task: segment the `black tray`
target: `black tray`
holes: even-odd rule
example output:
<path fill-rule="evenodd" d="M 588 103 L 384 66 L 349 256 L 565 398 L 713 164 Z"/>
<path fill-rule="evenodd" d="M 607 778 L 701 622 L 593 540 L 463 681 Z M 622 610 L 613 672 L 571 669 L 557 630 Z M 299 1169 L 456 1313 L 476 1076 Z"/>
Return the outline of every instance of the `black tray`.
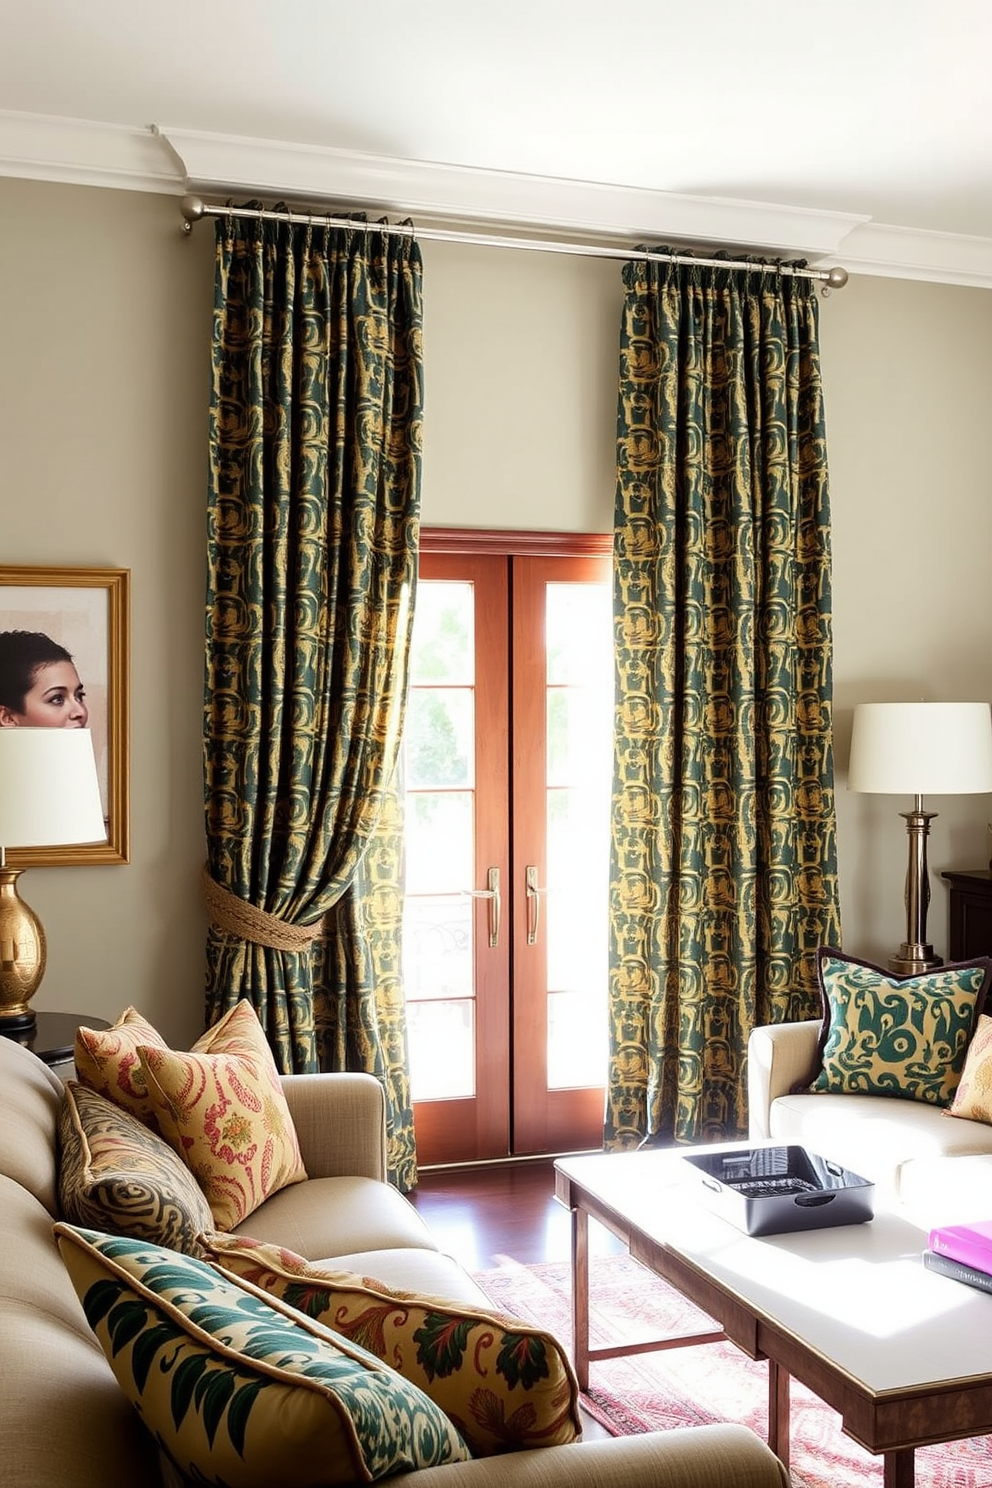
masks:
<path fill-rule="evenodd" d="M 743 1149 L 731 1152 L 687 1154 L 684 1159 L 701 1173 L 701 1194 L 712 1207 L 749 1235 L 757 1236 L 865 1222 L 873 1218 L 874 1184 L 833 1162 L 792 1145 Z"/>

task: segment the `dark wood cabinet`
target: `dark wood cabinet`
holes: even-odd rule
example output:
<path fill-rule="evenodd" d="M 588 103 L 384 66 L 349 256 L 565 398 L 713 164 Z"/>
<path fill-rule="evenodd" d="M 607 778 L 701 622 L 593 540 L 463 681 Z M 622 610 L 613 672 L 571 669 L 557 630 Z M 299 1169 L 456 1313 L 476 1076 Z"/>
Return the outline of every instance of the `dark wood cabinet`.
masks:
<path fill-rule="evenodd" d="M 949 917 L 949 960 L 953 962 L 970 959 L 976 956 L 992 955 L 992 876 L 988 869 L 966 871 L 945 871 L 940 875 L 950 884 Z"/>

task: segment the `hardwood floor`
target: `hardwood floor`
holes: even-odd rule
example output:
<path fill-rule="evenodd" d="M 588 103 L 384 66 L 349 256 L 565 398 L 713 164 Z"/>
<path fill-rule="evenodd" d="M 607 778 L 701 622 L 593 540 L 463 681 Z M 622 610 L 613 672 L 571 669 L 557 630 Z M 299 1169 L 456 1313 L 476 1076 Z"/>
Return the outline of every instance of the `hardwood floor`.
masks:
<path fill-rule="evenodd" d="M 570 1259 L 570 1216 L 554 1197 L 553 1163 L 550 1159 L 493 1165 L 421 1171 L 418 1189 L 410 1197 L 427 1222 L 440 1248 L 453 1255 L 471 1272 L 497 1267 L 503 1255 L 526 1264 Z M 612 1235 L 594 1222 L 590 1226 L 590 1249 L 604 1253 L 624 1248 Z"/>

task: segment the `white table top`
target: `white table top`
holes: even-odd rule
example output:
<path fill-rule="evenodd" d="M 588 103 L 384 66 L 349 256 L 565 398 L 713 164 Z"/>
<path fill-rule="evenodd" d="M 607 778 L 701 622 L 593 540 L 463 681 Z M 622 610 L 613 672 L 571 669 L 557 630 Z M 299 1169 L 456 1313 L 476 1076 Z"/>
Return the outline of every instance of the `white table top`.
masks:
<path fill-rule="evenodd" d="M 875 1394 L 992 1374 L 992 1295 L 926 1270 L 921 1260 L 928 1234 L 894 1212 L 877 1208 L 872 1221 L 754 1239 L 710 1208 L 700 1172 L 683 1159 L 684 1148 L 560 1159 L 556 1166 L 653 1240 L 662 1243 Z M 707 1152 L 749 1145 L 739 1143 L 708 1147 Z"/>

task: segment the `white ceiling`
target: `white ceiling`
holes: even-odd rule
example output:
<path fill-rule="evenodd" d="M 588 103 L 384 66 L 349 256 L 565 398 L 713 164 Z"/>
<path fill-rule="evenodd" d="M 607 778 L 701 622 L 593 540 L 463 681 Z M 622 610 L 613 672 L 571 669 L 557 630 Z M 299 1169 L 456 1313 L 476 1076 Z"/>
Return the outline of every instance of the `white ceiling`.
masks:
<path fill-rule="evenodd" d="M 795 251 L 877 272 L 992 284 L 992 0 L 578 0 L 166 0 L 0 0 L 0 173 L 180 192 L 187 187 L 373 203 L 385 208 L 607 236 L 628 233 Z"/>

